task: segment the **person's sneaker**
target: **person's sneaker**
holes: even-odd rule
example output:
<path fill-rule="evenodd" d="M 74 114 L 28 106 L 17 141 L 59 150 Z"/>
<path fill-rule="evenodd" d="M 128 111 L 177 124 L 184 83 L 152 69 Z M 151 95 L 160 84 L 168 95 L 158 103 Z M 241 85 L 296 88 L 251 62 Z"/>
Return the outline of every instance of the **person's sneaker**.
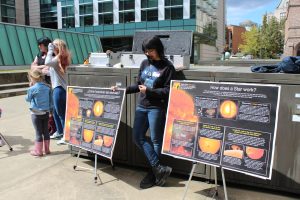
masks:
<path fill-rule="evenodd" d="M 57 145 L 65 145 L 66 144 L 64 139 L 62 137 L 61 139 L 57 141 Z"/>
<path fill-rule="evenodd" d="M 156 179 L 154 174 L 152 170 L 151 171 L 150 170 L 142 180 L 140 183 L 140 188 L 142 189 L 146 189 L 151 187 L 155 185 L 155 183 Z"/>
<path fill-rule="evenodd" d="M 63 134 L 61 134 L 56 131 L 53 135 L 50 136 L 50 139 L 59 139 L 63 137 Z"/>

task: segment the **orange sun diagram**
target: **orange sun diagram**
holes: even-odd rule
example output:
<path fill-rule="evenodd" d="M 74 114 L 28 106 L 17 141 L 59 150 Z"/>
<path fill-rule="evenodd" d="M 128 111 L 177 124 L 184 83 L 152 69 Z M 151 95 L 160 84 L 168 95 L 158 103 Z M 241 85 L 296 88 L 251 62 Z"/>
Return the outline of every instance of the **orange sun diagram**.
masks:
<path fill-rule="evenodd" d="M 85 129 L 83 131 L 83 140 L 88 143 L 89 143 L 93 140 L 94 132 L 93 130 Z"/>
<path fill-rule="evenodd" d="M 104 105 L 102 101 L 97 101 L 94 103 L 93 110 L 94 116 L 99 117 L 103 114 L 104 109 Z"/>
<path fill-rule="evenodd" d="M 179 120 L 183 120 L 193 122 L 198 122 L 198 117 L 194 113 L 195 106 L 194 105 L 193 97 L 185 91 L 180 89 L 177 88 L 179 87 L 172 87 L 170 90 L 170 97 L 168 109 L 168 117 L 166 121 L 166 128 L 164 138 L 164 142 L 163 151 L 165 152 L 169 152 L 170 150 L 171 140 L 173 127 L 173 123 L 175 119 Z"/>
<path fill-rule="evenodd" d="M 228 119 L 231 119 L 236 117 L 238 110 L 238 108 L 236 102 L 235 102 L 231 100 L 226 100 L 222 102 L 221 101 L 220 108 L 220 113 L 221 117 Z"/>
<path fill-rule="evenodd" d="M 70 141 L 70 131 L 71 118 L 78 118 L 79 116 L 79 100 L 77 96 L 73 93 L 73 88 L 68 88 L 67 97 L 67 102 L 66 106 L 67 108 L 65 124 L 65 140 L 70 142 L 71 143 L 75 144 L 79 144 L 79 141 L 75 140 L 77 139 L 72 137 L 72 141 Z"/>
<path fill-rule="evenodd" d="M 221 140 L 214 139 L 203 137 L 199 137 L 198 143 L 199 147 L 200 148 L 202 152 L 213 154 L 215 154 L 220 150 L 221 144 Z"/>

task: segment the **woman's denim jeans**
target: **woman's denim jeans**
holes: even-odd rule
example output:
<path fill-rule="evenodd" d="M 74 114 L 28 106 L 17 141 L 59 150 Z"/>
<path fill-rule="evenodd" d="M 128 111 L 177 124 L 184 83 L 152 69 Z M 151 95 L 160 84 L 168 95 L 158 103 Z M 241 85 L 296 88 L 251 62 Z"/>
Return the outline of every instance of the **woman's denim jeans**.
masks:
<path fill-rule="evenodd" d="M 66 101 L 66 92 L 64 88 L 60 86 L 53 89 L 53 98 L 54 110 L 53 114 L 56 127 L 58 133 L 63 134 L 64 125 L 65 121 Z"/>
<path fill-rule="evenodd" d="M 159 108 L 144 108 L 139 106 L 136 108 L 135 117 L 133 131 L 133 138 L 135 143 L 144 153 L 147 159 L 152 167 L 159 163 L 159 156 L 161 153 L 162 143 L 166 116 L 165 115 L 165 111 Z M 146 139 L 146 133 L 149 127 L 150 131 L 151 142 Z"/>

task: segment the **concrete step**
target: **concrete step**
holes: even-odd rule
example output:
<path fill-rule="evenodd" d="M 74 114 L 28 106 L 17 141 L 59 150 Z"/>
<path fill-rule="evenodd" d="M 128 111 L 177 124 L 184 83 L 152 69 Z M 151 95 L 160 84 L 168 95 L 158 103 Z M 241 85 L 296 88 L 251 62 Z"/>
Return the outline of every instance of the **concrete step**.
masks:
<path fill-rule="evenodd" d="M 0 91 L 0 99 L 3 98 L 11 97 L 14 96 L 23 95 L 27 93 L 27 88 L 19 88 L 15 89 L 9 89 Z"/>
<path fill-rule="evenodd" d="M 22 82 L 20 83 L 16 83 L 4 84 L 0 84 L 0 91 L 7 90 L 11 89 L 24 88 L 29 86 L 29 83 L 27 82 Z"/>
<path fill-rule="evenodd" d="M 10 84 L 17 83 L 28 82 L 28 80 L 27 76 L 28 72 L 27 71 L 23 71 L 7 72 L 1 72 L 0 70 L 0 84 Z"/>

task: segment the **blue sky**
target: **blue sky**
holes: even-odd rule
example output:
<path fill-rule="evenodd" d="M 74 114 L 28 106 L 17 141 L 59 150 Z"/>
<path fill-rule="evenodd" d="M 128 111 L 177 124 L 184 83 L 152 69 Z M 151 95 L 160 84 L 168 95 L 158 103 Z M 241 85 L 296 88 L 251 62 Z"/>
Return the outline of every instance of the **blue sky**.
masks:
<path fill-rule="evenodd" d="M 281 1 L 279 0 L 226 0 L 227 4 L 227 24 L 230 25 L 239 25 L 239 23 L 244 21 L 246 20 L 250 20 L 258 24 L 262 24 L 262 16 L 267 12 L 273 12 Z"/>

